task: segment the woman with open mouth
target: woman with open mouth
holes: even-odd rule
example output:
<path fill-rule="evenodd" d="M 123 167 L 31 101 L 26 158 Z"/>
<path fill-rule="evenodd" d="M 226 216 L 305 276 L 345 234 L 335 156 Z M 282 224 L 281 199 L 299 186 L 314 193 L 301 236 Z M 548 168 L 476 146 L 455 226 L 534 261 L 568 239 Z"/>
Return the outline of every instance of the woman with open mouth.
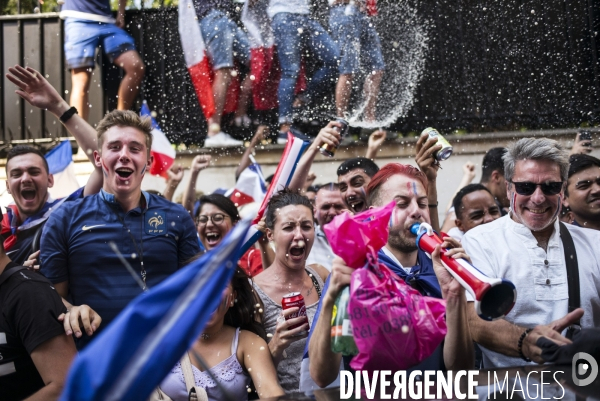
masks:
<path fill-rule="evenodd" d="M 219 194 L 203 195 L 199 200 L 200 204 L 195 219 L 200 240 L 207 251 L 214 249 L 223 239 L 226 235 L 240 219 L 238 211 L 234 203 L 228 198 Z M 265 240 L 258 241 L 260 248 L 251 247 L 241 258 L 238 264 L 251 278 L 263 270 L 263 265 L 267 265 L 273 260 L 273 251 L 271 250 L 264 236 Z M 261 229 L 260 223 L 257 228 Z"/>
<path fill-rule="evenodd" d="M 275 364 L 280 384 L 287 393 L 299 392 L 299 374 L 308 331 L 314 316 L 325 280 L 329 272 L 320 265 L 306 265 L 306 260 L 311 250 L 315 234 L 313 208 L 309 199 L 292 190 L 284 189 L 272 197 L 268 206 L 266 216 L 267 238 L 275 244 L 275 262 L 254 278 L 254 287 L 261 299 L 264 306 L 262 320 L 269 342 L 269 348 Z M 295 306 L 282 311 L 282 298 L 289 293 L 298 293 L 303 296 L 305 305 L 305 315 L 298 316 L 299 308 Z"/>

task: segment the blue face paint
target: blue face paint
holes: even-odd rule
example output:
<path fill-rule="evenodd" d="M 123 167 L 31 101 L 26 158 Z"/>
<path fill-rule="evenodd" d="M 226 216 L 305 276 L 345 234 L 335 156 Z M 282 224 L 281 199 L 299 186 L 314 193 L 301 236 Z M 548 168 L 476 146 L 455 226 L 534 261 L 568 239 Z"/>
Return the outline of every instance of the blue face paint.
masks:
<path fill-rule="evenodd" d="M 414 196 L 415 195 L 419 195 L 417 193 L 416 185 L 416 182 L 413 181 L 412 183 Z"/>
<path fill-rule="evenodd" d="M 145 164 L 141 172 L 141 175 L 144 175 L 146 170 L 146 166 Z"/>

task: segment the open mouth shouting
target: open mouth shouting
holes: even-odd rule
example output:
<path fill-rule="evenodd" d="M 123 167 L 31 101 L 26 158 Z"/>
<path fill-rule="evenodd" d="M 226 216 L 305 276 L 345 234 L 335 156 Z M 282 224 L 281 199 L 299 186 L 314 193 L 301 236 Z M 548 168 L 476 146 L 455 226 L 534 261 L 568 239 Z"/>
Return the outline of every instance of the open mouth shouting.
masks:
<path fill-rule="evenodd" d="M 292 243 L 292 244 L 288 251 L 288 257 L 293 261 L 299 262 L 303 262 L 307 257 L 306 252 L 306 242 L 301 240 L 296 243 Z"/>
<path fill-rule="evenodd" d="M 222 236 L 220 232 L 216 232 L 212 231 L 214 232 L 208 232 L 205 234 L 206 238 L 206 242 L 209 247 L 213 248 L 217 246 L 220 242 L 222 238 Z"/>
<path fill-rule="evenodd" d="M 21 197 L 26 201 L 31 201 L 35 199 L 37 192 L 34 188 L 27 188 L 21 190 Z"/>
<path fill-rule="evenodd" d="M 351 196 L 346 198 L 346 202 L 351 211 L 355 213 L 357 213 L 361 212 L 365 209 L 366 205 L 365 200 L 361 198 L 355 196 Z"/>
<path fill-rule="evenodd" d="M 117 168 L 115 171 L 120 178 L 126 180 L 128 180 L 131 176 L 133 174 L 133 170 L 129 168 L 125 167 L 120 167 L 121 168 Z"/>

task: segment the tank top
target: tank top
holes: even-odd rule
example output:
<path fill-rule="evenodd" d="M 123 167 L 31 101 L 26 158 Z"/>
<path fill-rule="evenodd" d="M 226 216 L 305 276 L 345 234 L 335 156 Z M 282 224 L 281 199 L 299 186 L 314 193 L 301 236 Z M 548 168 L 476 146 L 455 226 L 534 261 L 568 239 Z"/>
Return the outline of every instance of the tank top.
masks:
<path fill-rule="evenodd" d="M 231 356 L 221 362 L 210 369 L 211 373 L 216 377 L 220 384 L 231 397 L 236 400 L 248 400 L 248 393 L 247 389 L 251 383 L 251 379 L 240 364 L 237 358 L 237 351 L 240 329 L 237 328 L 232 342 L 231 351 Z M 174 401 L 187 401 L 188 397 L 183 372 L 179 361 L 160 385 L 161 390 Z M 196 386 L 204 388 L 210 401 L 219 401 L 225 399 L 222 391 L 207 373 L 201 371 L 192 364 L 192 369 L 194 376 Z"/>
<path fill-rule="evenodd" d="M 286 393 L 299 392 L 301 364 L 304 350 L 307 338 L 293 342 L 285 351 L 286 356 L 282 359 L 277 367 L 277 372 L 279 383 Z M 259 286 L 253 283 L 253 286 L 259 295 L 264 306 L 263 319 L 263 325 L 267 334 L 275 332 L 278 318 L 282 313 L 281 300 L 275 301 L 265 294 Z M 314 316 L 318 305 L 318 301 L 311 305 L 306 305 L 306 311 L 310 327 L 312 327 Z M 307 266 L 306 271 L 311 274 L 316 279 L 321 290 L 324 286 L 323 279 L 311 268 Z M 272 337 L 266 338 L 269 342 Z"/>

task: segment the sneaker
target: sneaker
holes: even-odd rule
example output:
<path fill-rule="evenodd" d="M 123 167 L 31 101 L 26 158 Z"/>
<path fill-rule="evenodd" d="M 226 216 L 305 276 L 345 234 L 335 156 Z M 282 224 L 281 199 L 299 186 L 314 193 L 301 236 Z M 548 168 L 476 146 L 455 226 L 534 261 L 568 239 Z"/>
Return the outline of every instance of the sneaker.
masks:
<path fill-rule="evenodd" d="M 244 142 L 234 139 L 230 135 L 220 131 L 219 133 L 213 136 L 207 136 L 204 142 L 204 148 L 215 147 L 235 147 L 242 146 Z"/>

